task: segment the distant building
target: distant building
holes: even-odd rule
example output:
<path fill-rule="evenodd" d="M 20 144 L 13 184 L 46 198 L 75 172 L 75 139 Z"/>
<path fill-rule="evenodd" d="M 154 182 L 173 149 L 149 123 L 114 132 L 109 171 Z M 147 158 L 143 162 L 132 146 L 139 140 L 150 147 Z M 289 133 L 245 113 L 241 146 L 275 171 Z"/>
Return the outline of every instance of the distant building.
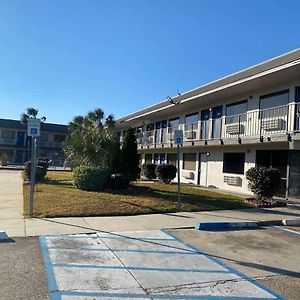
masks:
<path fill-rule="evenodd" d="M 0 119 L 0 157 L 6 153 L 9 164 L 15 164 L 20 165 L 29 160 L 30 160 L 31 144 L 31 137 L 27 137 L 27 126 L 20 123 L 20 120 Z M 47 156 L 52 162 L 52 164 L 58 166 L 63 165 L 64 159 L 64 154 L 63 149 L 65 140 L 68 133 L 68 126 L 64 125 L 47 123 L 41 123 L 41 134 L 38 143 L 38 156 Z"/>
<path fill-rule="evenodd" d="M 182 129 L 184 139 L 180 149 L 181 181 L 207 187 L 214 187 L 239 192 L 250 193 L 245 174 L 248 169 L 254 166 L 261 166 L 278 168 L 281 173 L 280 194 L 295 198 L 300 198 L 300 48 L 293 51 L 228 76 L 187 92 L 126 116 L 118 120 L 118 133 L 121 139 L 125 130 L 129 127 L 135 128 L 141 163 L 150 162 L 157 164 L 167 163 L 176 164 L 176 146 L 174 142 L 174 129 Z"/>

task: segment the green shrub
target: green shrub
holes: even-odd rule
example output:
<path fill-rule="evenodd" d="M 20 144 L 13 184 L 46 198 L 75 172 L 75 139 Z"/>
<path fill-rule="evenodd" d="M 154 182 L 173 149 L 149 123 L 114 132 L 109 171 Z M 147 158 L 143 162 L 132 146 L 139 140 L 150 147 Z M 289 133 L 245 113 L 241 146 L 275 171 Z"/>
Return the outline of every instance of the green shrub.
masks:
<path fill-rule="evenodd" d="M 248 181 L 248 186 L 252 192 L 253 192 L 257 199 L 264 200 L 271 199 L 274 195 L 278 189 L 280 185 L 281 177 L 280 173 L 278 169 L 261 167 L 251 167 L 246 173 L 246 177 Z"/>
<path fill-rule="evenodd" d="M 99 167 L 81 166 L 74 168 L 74 174 L 73 172 L 74 179 L 74 183 L 75 187 L 81 189 L 81 190 L 92 191 L 98 191 L 103 190 L 106 186 L 108 179 L 110 175 L 110 170 Z"/>
<path fill-rule="evenodd" d="M 128 177 L 124 176 L 126 175 L 120 174 L 112 174 L 109 179 L 108 182 L 107 187 L 111 189 L 124 189 L 128 187 L 130 182 L 128 178 Z"/>
<path fill-rule="evenodd" d="M 155 171 L 156 165 L 151 163 L 146 163 L 142 165 L 142 173 L 147 179 L 152 180 L 150 179 L 155 179 L 156 177 Z"/>
<path fill-rule="evenodd" d="M 174 165 L 168 164 L 164 165 L 164 164 L 160 165 L 157 165 L 155 171 L 156 174 L 159 179 L 163 182 L 167 184 L 168 184 L 176 177 L 177 169 Z"/>
<path fill-rule="evenodd" d="M 138 179 L 140 173 L 139 164 L 139 158 L 137 148 L 137 144 L 135 134 L 133 129 L 129 128 L 125 133 L 120 154 L 120 163 L 119 170 L 120 168 L 120 173 L 123 174 L 131 181 Z"/>
<path fill-rule="evenodd" d="M 38 158 L 36 166 L 36 173 L 35 180 L 38 182 L 42 181 L 45 177 L 46 176 L 49 165 L 49 161 L 48 158 L 44 157 L 40 157 L 42 158 Z M 24 175 L 25 179 L 30 180 L 31 176 L 31 161 L 27 161 L 25 164 L 24 171 Z"/>

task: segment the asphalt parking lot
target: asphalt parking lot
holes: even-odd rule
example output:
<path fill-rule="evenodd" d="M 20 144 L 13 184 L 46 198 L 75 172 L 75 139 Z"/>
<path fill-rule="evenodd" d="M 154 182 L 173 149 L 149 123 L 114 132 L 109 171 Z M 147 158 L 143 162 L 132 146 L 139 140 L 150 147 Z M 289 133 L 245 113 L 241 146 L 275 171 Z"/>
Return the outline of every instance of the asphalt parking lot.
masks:
<path fill-rule="evenodd" d="M 150 231 L 137 231 L 113 233 L 100 232 L 92 235 L 70 235 L 44 236 L 40 238 L 46 268 L 51 299 L 188 299 L 227 299 L 232 297 L 240 299 L 283 299 L 276 292 L 247 277 L 232 267 L 223 263 L 216 255 L 208 255 L 195 247 L 186 245 L 176 237 L 180 236 L 186 241 L 201 244 L 201 233 L 194 230 L 179 230 L 168 232 L 157 230 Z"/>
<path fill-rule="evenodd" d="M 105 232 L 89 235 L 84 234 L 76 235 L 41 236 L 40 238 L 14 238 L 10 243 L 0 243 L 1 254 L 0 261 L 1 266 L 0 279 L 0 299 L 54 299 L 190 299 L 300 299 L 300 227 L 268 227 L 263 229 L 213 232 L 190 229 L 177 229 L 165 231 L 156 230 L 121 232 L 117 233 Z"/>
<path fill-rule="evenodd" d="M 222 231 L 175 230 L 171 232 L 188 243 L 199 248 L 206 253 L 238 271 L 244 274 L 248 277 L 260 283 L 281 295 L 287 299 L 300 299 L 300 227 L 269 227 L 252 230 Z"/>

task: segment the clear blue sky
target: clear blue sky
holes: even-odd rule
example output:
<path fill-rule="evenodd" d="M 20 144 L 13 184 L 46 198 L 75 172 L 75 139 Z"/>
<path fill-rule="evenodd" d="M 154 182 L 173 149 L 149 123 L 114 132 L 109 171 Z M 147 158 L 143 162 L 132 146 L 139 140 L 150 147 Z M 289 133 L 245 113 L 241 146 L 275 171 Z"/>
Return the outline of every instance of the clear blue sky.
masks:
<path fill-rule="evenodd" d="M 101 108 L 107 113 L 113 113 L 117 118 L 156 103 L 176 94 L 178 88 L 181 93 L 216 79 L 299 47 L 300 17 L 300 1 L 265 0 L 109 0 L 25 0 L 0 0 L 0 118 L 18 118 L 28 105 L 39 109 L 41 116 L 45 115 L 48 122 L 67 123 L 76 115 L 83 114 L 97 107 Z"/>

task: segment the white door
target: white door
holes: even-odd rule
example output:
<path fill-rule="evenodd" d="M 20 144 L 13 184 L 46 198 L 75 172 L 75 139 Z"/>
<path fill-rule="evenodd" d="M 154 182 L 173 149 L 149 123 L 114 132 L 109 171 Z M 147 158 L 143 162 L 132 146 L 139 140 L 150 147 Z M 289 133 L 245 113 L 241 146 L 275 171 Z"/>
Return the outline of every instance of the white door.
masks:
<path fill-rule="evenodd" d="M 200 153 L 199 156 L 199 177 L 198 181 L 199 185 L 203 186 L 207 186 L 207 154 L 205 153 Z"/>

